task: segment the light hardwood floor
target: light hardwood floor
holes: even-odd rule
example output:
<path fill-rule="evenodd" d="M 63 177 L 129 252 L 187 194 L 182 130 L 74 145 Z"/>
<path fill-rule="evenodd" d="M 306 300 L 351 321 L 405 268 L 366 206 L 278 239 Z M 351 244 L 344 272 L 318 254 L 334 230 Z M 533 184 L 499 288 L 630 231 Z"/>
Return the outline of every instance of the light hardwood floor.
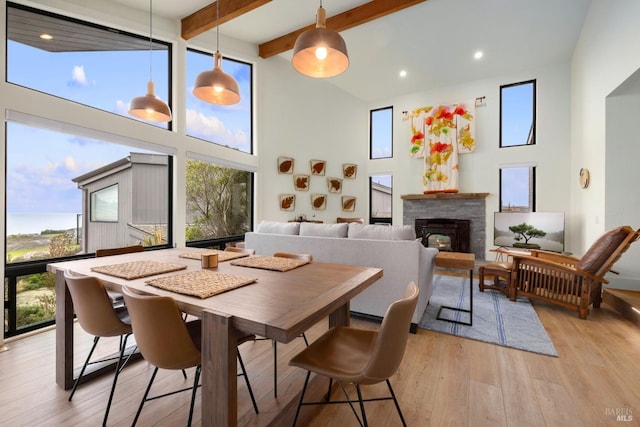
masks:
<path fill-rule="evenodd" d="M 587 320 L 580 320 L 575 313 L 541 303 L 533 303 L 559 354 L 558 358 L 550 357 L 423 330 L 410 337 L 402 366 L 392 382 L 409 426 L 640 426 L 640 329 L 607 306 L 593 311 Z M 0 426 L 95 426 L 101 423 L 110 384 L 110 375 L 79 387 L 72 402 L 68 402 L 68 392 L 57 388 L 54 377 L 55 335 L 52 330 L 7 343 L 8 350 L 0 354 Z M 298 339 L 287 345 L 279 345 L 279 399 L 275 400 L 272 393 L 272 354 L 270 341 L 251 342 L 240 346 L 262 414 L 255 416 L 242 380 L 238 382 L 239 406 L 239 424 L 249 426 L 266 425 L 301 389 L 304 372 L 287 366 L 288 359 L 303 347 L 303 341 Z M 152 369 L 141 360 L 126 368 L 120 378 L 108 425 L 129 426 Z M 173 426 L 186 424 L 189 394 L 184 393 L 146 404 L 139 425 Z M 348 407 L 333 405 L 317 410 L 304 408 L 300 425 L 345 427 L 357 424 Z M 392 402 L 369 403 L 367 413 L 372 426 L 390 426 L 401 425 Z M 180 372 L 162 372 L 156 381 L 159 388 L 166 390 L 190 383 L 193 373 L 185 383 Z M 90 339 L 76 324 L 77 363 L 82 360 L 90 344 Z M 309 330 L 308 336 L 312 340 L 326 330 L 326 321 Z M 375 323 L 354 319 L 353 325 L 375 329 Z M 374 395 L 385 388 L 375 387 L 365 389 L 366 396 Z M 194 425 L 200 425 L 200 402 L 194 413 Z M 632 416 L 631 422 L 616 421 L 616 414 Z M 273 425 L 289 425 L 290 418 L 277 421 Z"/>

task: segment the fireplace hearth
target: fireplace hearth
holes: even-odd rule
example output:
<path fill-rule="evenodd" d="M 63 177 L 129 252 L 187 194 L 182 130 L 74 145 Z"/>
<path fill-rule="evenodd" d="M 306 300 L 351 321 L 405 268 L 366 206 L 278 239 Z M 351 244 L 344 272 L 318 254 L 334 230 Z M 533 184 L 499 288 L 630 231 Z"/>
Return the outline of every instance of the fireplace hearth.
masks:
<path fill-rule="evenodd" d="M 443 218 L 420 218 L 415 220 L 416 235 L 422 237 L 422 244 L 427 247 L 433 247 L 441 251 L 459 252 L 470 253 L 470 220 L 466 220 Z"/>

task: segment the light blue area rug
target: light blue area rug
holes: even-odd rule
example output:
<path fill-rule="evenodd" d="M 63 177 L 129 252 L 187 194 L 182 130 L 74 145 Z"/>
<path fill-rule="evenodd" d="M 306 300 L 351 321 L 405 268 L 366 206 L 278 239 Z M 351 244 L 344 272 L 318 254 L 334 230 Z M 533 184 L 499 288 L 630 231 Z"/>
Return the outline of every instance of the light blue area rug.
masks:
<path fill-rule="evenodd" d="M 483 292 L 479 292 L 477 279 L 473 284 L 473 313 L 472 326 L 458 324 L 436 319 L 439 310 L 442 305 L 465 309 L 469 309 L 469 278 L 440 275 L 434 275 L 433 294 L 420 322 L 419 327 L 426 329 L 541 354 L 558 357 L 558 354 L 535 311 L 527 298 L 520 297 L 513 303 L 504 294 L 498 291 L 487 289 Z M 470 314 L 444 309 L 440 317 L 468 322 Z"/>

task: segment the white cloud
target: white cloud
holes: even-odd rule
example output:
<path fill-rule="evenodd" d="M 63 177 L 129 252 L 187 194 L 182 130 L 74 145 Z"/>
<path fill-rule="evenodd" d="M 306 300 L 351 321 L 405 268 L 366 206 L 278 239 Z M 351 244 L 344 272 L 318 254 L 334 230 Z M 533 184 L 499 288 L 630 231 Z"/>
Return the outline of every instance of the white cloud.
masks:
<path fill-rule="evenodd" d="M 207 116 L 190 108 L 186 114 L 187 127 L 191 133 L 206 140 L 210 140 L 218 144 L 225 145 L 236 148 L 242 147 L 246 147 L 248 143 L 246 133 L 239 129 L 235 130 L 228 129 L 224 123 L 215 116 Z"/>
<path fill-rule="evenodd" d="M 65 165 L 68 170 L 71 171 L 75 171 L 77 168 L 76 162 L 74 158 L 70 156 L 67 156 L 64 160 Z"/>
<path fill-rule="evenodd" d="M 73 70 L 72 71 L 72 82 L 70 82 L 74 85 L 81 86 L 87 86 L 87 79 L 84 68 L 83 66 L 74 66 Z"/>

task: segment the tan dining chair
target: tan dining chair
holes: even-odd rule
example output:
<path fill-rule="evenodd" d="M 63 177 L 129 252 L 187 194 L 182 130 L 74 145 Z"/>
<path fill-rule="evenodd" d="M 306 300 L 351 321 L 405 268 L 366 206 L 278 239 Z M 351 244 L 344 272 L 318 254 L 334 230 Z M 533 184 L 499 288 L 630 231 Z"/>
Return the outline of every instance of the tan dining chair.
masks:
<path fill-rule="evenodd" d="M 396 373 L 404 356 L 412 317 L 418 300 L 419 290 L 415 283 L 411 282 L 406 289 L 404 296 L 390 305 L 378 330 L 368 330 L 342 326 L 332 328 L 293 358 L 288 364 L 308 370 L 299 400 L 293 424 L 295 426 L 302 406 L 343 403 L 349 404 L 360 425 L 368 426 L 364 405 L 366 401 L 393 400 L 403 425 L 407 426 L 389 379 Z M 304 396 L 311 372 L 329 378 L 329 391 L 326 401 L 304 402 Z M 387 385 L 390 396 L 368 399 L 362 399 L 361 385 L 373 385 L 385 381 Z M 346 401 L 330 401 L 332 383 L 335 379 L 345 395 Z M 355 384 L 358 400 L 350 400 L 343 383 Z M 361 418 L 352 404 L 359 403 Z"/>
<path fill-rule="evenodd" d="M 100 279 L 92 276 L 75 276 L 66 271 L 64 276 L 74 306 L 74 310 L 81 328 L 88 333 L 94 336 L 93 344 L 77 378 L 74 384 L 68 400 L 71 401 L 84 374 L 87 366 L 115 360 L 115 358 L 110 358 L 91 361 L 92 356 L 101 337 L 120 337 L 119 354 L 112 384 L 103 420 L 103 426 L 107 421 L 119 374 L 126 364 L 133 351 L 125 357 L 127 340 L 132 333 L 132 329 L 127 308 L 123 306 L 117 308 L 113 306 Z"/>
<path fill-rule="evenodd" d="M 306 254 L 283 252 L 277 252 L 272 256 L 278 257 L 303 260 L 305 261 L 312 262 L 314 257 L 310 254 Z M 277 397 L 277 385 L 278 381 L 277 376 L 277 341 L 272 340 L 272 344 L 274 361 L 274 397 Z M 305 333 L 303 333 L 299 336 L 304 340 L 306 346 L 310 345 L 309 344 Z"/>
<path fill-rule="evenodd" d="M 229 252 L 244 253 L 251 255 L 255 255 L 255 249 L 243 248 L 230 246 L 225 248 L 225 251 Z"/>
<path fill-rule="evenodd" d="M 98 249 L 94 252 L 96 257 L 100 257 L 133 253 L 143 252 L 144 248 L 141 244 L 112 248 L 106 248 Z M 113 305 L 117 307 L 118 306 L 124 304 L 123 297 L 121 293 L 115 291 L 107 290 L 108 295 L 111 300 Z"/>
<path fill-rule="evenodd" d="M 166 296 L 156 296 L 140 295 L 133 292 L 125 286 L 123 292 L 126 305 L 130 313 L 133 333 L 141 353 L 145 360 L 155 367 L 133 421 L 132 426 L 136 425 L 144 405 L 148 401 L 191 390 L 192 394 L 187 425 L 191 426 L 196 393 L 199 383 L 201 368 L 201 320 L 195 320 L 188 322 L 184 322 L 179 307 L 173 298 Z M 151 397 L 148 396 L 159 369 L 178 370 L 184 370 L 192 367 L 196 368 L 193 386 Z M 245 382 L 253 404 L 255 413 L 259 412 L 242 358 L 237 348 L 237 356 Z M 237 336 L 237 345 L 253 340 L 256 336 L 243 334 Z"/>

